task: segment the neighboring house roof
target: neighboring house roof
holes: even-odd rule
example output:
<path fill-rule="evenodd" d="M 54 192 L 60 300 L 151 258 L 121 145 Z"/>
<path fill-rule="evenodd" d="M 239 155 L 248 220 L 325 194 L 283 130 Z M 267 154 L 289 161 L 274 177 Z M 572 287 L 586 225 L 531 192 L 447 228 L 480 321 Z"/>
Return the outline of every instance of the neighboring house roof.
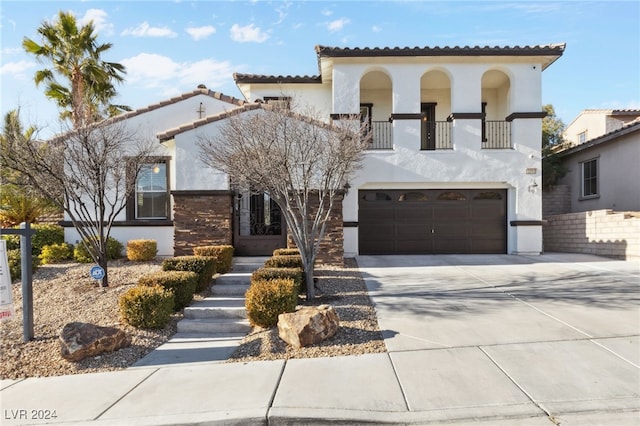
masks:
<path fill-rule="evenodd" d="M 558 157 L 564 157 L 598 146 L 618 140 L 620 137 L 640 131 L 640 119 L 637 119 L 632 122 L 618 129 L 596 138 L 592 139 L 573 147 L 557 152 Z"/>
<path fill-rule="evenodd" d="M 568 129 L 583 116 L 591 114 L 598 115 L 602 115 L 616 117 L 627 117 L 640 116 L 640 109 L 584 109 L 575 117 L 567 127 Z"/>
<path fill-rule="evenodd" d="M 246 101 L 243 105 L 231 110 L 221 112 L 192 122 L 157 134 L 157 137 L 161 143 L 172 139 L 177 135 L 184 132 L 198 128 L 205 125 L 225 119 L 231 116 L 254 110 L 260 109 L 268 111 L 272 111 L 278 107 L 260 102 L 250 103 Z M 290 116 L 299 120 L 307 122 L 323 128 L 334 128 L 330 124 L 293 112 L 287 112 Z"/>

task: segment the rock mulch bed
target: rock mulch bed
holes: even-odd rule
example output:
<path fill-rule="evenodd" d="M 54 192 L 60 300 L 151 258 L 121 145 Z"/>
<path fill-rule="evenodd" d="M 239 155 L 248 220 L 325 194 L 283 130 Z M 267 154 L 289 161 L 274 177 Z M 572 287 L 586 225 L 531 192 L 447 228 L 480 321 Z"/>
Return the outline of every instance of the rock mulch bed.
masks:
<path fill-rule="evenodd" d="M 23 344 L 21 282 L 13 284 L 13 297 L 16 314 L 14 319 L 0 322 L 0 379 L 12 379 L 77 374 L 125 369 L 168 340 L 176 331 L 176 324 L 182 317 L 181 313 L 174 314 L 166 328 L 159 330 L 140 330 L 122 323 L 118 314 L 118 300 L 120 295 L 136 284 L 140 276 L 160 270 L 161 261 L 145 262 L 131 262 L 120 260 L 109 263 L 110 288 L 101 288 L 88 276 L 91 265 L 72 263 L 41 266 L 34 274 L 33 291 L 35 340 Z M 386 348 L 378 327 L 374 309 L 354 260 L 347 259 L 345 268 L 318 268 L 316 273 L 321 294 L 312 303 L 300 302 L 310 305 L 331 304 L 340 317 L 340 328 L 334 336 L 317 345 L 295 349 L 289 347 L 279 338 L 277 329 L 256 329 L 245 338 L 236 352 L 228 362 L 242 362 L 262 360 L 338 356 L 385 352 Z M 118 327 L 130 334 L 133 343 L 128 348 L 75 362 L 65 360 L 60 353 L 59 335 L 65 324 L 75 321 L 86 322 L 102 326 Z M 207 295 L 196 295 L 196 300 Z"/>

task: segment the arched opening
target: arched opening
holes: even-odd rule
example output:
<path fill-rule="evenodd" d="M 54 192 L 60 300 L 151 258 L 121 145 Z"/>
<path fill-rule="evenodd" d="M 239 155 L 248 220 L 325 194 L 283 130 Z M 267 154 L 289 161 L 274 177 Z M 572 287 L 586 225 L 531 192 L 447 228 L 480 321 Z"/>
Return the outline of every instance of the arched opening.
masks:
<path fill-rule="evenodd" d="M 510 125 L 505 119 L 510 113 L 510 80 L 507 74 L 499 70 L 489 70 L 483 74 L 481 84 L 482 89 L 481 93 L 482 97 L 482 138 L 483 148 L 511 148 Z"/>
<path fill-rule="evenodd" d="M 438 70 L 433 70 L 425 73 L 421 78 L 420 83 L 421 95 L 420 93 L 422 119 L 421 132 L 421 150 L 452 149 L 451 127 L 451 123 L 447 121 L 447 117 L 451 114 L 451 82 L 449 77 L 444 71 Z"/>
<path fill-rule="evenodd" d="M 392 111 L 392 83 L 390 78 L 385 72 L 378 70 L 373 70 L 364 74 L 360 81 L 360 112 L 361 120 L 366 124 L 368 131 L 372 133 L 372 137 L 370 145 L 370 149 L 390 149 L 393 147 L 392 132 L 392 127 L 389 121 Z"/>

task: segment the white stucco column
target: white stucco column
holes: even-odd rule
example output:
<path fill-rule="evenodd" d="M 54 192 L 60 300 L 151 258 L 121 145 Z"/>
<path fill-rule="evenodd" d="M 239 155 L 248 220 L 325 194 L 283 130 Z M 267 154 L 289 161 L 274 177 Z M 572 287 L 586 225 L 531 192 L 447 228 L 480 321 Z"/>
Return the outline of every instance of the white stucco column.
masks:
<path fill-rule="evenodd" d="M 332 76 L 333 80 L 332 91 L 332 113 L 337 114 L 350 114 L 359 113 L 360 87 L 360 80 L 362 71 L 360 66 L 346 65 L 336 66 L 333 69 Z"/>

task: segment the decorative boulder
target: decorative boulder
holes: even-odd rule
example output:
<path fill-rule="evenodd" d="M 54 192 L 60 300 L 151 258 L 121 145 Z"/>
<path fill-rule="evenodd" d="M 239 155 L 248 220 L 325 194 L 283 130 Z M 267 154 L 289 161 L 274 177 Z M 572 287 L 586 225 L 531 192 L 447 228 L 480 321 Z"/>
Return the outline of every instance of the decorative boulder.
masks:
<path fill-rule="evenodd" d="M 65 325 L 62 330 L 60 337 L 61 349 L 61 354 L 64 359 L 71 361 L 79 361 L 85 358 L 95 356 L 103 353 L 117 350 L 130 345 L 131 341 L 130 337 L 122 330 L 112 327 L 102 327 L 87 323 L 77 322 L 73 322 Z"/>
<path fill-rule="evenodd" d="M 322 305 L 315 307 L 300 307 L 296 312 L 280 314 L 278 317 L 278 326 L 279 336 L 282 340 L 296 348 L 318 343 L 332 336 L 337 332 L 339 325 L 339 318 L 333 307 L 328 305 Z"/>

